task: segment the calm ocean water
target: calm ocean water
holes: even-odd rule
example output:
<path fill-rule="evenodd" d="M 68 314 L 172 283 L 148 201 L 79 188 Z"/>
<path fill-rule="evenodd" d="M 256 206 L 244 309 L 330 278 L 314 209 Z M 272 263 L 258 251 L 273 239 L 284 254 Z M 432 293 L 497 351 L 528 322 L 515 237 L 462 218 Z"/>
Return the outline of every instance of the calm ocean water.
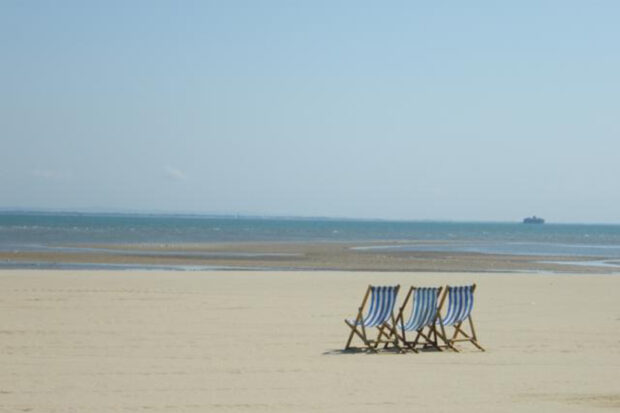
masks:
<path fill-rule="evenodd" d="M 346 242 L 401 241 L 416 241 L 415 245 L 388 247 L 403 250 L 430 251 L 456 251 L 489 253 L 559 255 L 575 255 L 591 257 L 620 258 L 620 225 L 586 225 L 564 224 L 527 225 L 518 223 L 399 222 L 377 221 L 234 218 L 213 218 L 190 216 L 117 215 L 91 214 L 62 214 L 2 213 L 0 217 L 0 251 L 43 250 L 85 244 L 120 244 L 143 243 L 162 244 L 257 241 Z"/>

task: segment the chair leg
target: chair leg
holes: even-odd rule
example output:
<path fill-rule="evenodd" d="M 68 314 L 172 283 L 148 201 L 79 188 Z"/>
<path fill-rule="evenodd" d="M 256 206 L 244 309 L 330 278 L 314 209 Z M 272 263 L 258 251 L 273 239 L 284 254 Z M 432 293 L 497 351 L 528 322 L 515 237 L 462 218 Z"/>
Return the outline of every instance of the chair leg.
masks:
<path fill-rule="evenodd" d="M 429 326 L 429 328 L 431 331 L 432 332 L 428 335 L 431 337 L 432 337 L 432 343 L 436 349 L 441 350 L 438 344 L 437 333 L 436 327 L 434 324 L 431 326 Z"/>
<path fill-rule="evenodd" d="M 388 337 L 384 330 L 386 326 L 385 324 L 382 325 L 377 327 L 378 331 L 379 331 L 376 339 L 377 345 L 383 337 L 384 336 Z"/>
<path fill-rule="evenodd" d="M 402 350 L 399 344 L 399 339 L 397 333 L 397 329 L 396 324 L 392 324 L 390 328 L 390 334 L 387 338 L 388 342 L 387 341 L 385 347 L 386 349 L 388 345 L 391 344 L 401 352 L 402 352 Z"/>
<path fill-rule="evenodd" d="M 387 323 L 387 322 L 382 325 L 380 331 L 384 335 L 386 340 L 383 348 L 386 349 L 391 343 L 395 347 L 400 349 L 400 346 L 398 344 L 398 337 L 396 332 L 397 318 L 396 320 L 392 314 L 391 319 L 391 324 Z M 378 343 L 381 337 L 381 336 L 376 339 Z M 387 331 L 387 333 L 384 332 L 384 327 Z"/>
<path fill-rule="evenodd" d="M 411 342 L 408 342 L 406 338 L 406 334 L 404 329 L 401 329 L 401 333 L 400 334 L 398 328 L 394 328 L 394 333 L 397 344 L 399 341 L 402 342 L 402 348 L 400 345 L 396 345 L 401 353 L 405 353 L 407 348 L 415 353 L 418 353 L 418 350 L 413 346 L 412 346 Z"/>
<path fill-rule="evenodd" d="M 392 342 L 392 337 L 394 337 L 394 330 L 389 324 L 385 323 L 378 327 L 377 327 L 379 331 L 373 347 L 376 350 L 380 343 L 384 342 L 385 344 L 383 348 L 387 348 L 389 344 L 392 344 L 399 349 L 397 337 Z M 385 341 L 380 341 L 384 338 L 385 336 Z"/>
<path fill-rule="evenodd" d="M 431 326 L 429 326 L 429 332 L 426 334 L 424 334 L 424 328 L 418 330 L 416 337 L 414 341 L 414 346 L 418 344 L 420 337 L 425 339 L 424 346 L 429 345 L 433 347 L 437 350 L 441 351 L 441 349 L 437 343 L 436 333 L 435 329 Z"/>
<path fill-rule="evenodd" d="M 468 319 L 470 327 L 470 329 L 472 333 L 472 338 L 471 342 L 479 349 L 482 351 L 485 351 L 485 349 L 478 343 L 476 334 L 473 322 L 471 316 L 469 316 Z"/>
<path fill-rule="evenodd" d="M 351 344 L 352 339 L 354 334 L 356 334 L 361 338 L 363 342 L 367 344 L 366 334 L 363 322 L 362 313 L 362 311 L 372 290 L 370 284 L 367 289 L 363 299 L 361 305 L 358 309 L 358 312 L 353 325 L 351 325 L 345 318 L 345 324 L 350 327 L 352 331 L 349 336 L 345 346 L 345 350 L 349 349 Z M 361 335 L 357 330 L 357 328 L 360 324 L 362 332 Z"/>
<path fill-rule="evenodd" d="M 440 318 L 440 325 L 441 333 L 439 333 L 436 329 L 437 334 L 446 346 L 456 352 L 460 352 L 459 351 L 447 337 L 443 323 Z"/>
<path fill-rule="evenodd" d="M 361 333 L 357 330 L 357 326 L 353 325 L 352 325 L 346 320 L 345 319 L 345 324 L 352 330 L 344 350 L 348 350 L 350 348 L 350 344 L 353 336 L 355 334 L 363 341 L 366 346 L 370 348 L 372 346 L 371 345 L 365 335 L 365 330 L 362 329 L 362 333 Z"/>
<path fill-rule="evenodd" d="M 450 341 L 454 342 L 456 339 L 460 331 L 463 335 L 467 337 L 466 333 L 463 331 L 461 329 L 462 322 L 457 323 L 459 324 L 454 325 L 454 332 L 452 337 Z"/>
<path fill-rule="evenodd" d="M 385 349 L 387 349 L 390 344 L 394 344 L 392 340 L 391 342 L 392 339 L 395 335 L 393 329 L 388 326 L 386 326 L 389 330 L 389 334 L 385 334 L 386 340 L 383 347 Z M 399 339 L 395 338 L 396 341 Z"/>
<path fill-rule="evenodd" d="M 344 349 L 347 350 L 351 347 L 350 346 L 352 340 L 355 333 L 355 330 L 352 328 Z M 348 323 L 345 324 L 349 325 Z"/>
<path fill-rule="evenodd" d="M 470 327 L 471 335 L 466 332 L 463 328 L 463 322 L 454 325 L 454 332 L 451 339 L 448 340 L 449 345 L 454 348 L 454 343 L 458 341 L 468 341 L 470 342 L 481 351 L 485 351 L 485 349 L 478 343 L 473 323 L 470 315 L 468 320 Z M 460 335 L 465 338 L 460 339 L 457 337 Z"/>

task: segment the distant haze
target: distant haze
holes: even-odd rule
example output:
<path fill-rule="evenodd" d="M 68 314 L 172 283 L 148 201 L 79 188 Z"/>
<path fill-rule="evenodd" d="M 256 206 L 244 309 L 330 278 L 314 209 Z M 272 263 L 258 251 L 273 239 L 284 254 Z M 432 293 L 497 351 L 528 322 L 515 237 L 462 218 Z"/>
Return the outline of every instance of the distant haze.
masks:
<path fill-rule="evenodd" d="M 213 213 L 455 220 L 518 220 L 533 213 L 553 222 L 620 222 L 620 24 L 620 1 L 423 2 L 241 1 L 8 1 L 0 3 L 0 208 Z"/>

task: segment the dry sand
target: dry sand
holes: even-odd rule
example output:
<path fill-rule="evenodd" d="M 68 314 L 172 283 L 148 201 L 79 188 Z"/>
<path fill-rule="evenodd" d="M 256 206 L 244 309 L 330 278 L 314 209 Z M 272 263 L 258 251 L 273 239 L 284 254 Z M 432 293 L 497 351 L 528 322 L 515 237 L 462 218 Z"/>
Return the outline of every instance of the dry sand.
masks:
<path fill-rule="evenodd" d="M 607 275 L 542 275 L 328 272 L 90 272 L 5 270 L 0 275 L 0 412 L 206 412 L 210 411 L 355 412 L 412 411 L 452 412 L 459 411 L 494 412 L 583 412 L 620 410 L 620 277 Z M 342 319 L 355 313 L 367 284 L 435 285 L 477 282 L 474 314 L 480 341 L 489 351 L 483 353 L 464 345 L 462 353 L 380 354 L 342 354 L 348 331 Z"/>

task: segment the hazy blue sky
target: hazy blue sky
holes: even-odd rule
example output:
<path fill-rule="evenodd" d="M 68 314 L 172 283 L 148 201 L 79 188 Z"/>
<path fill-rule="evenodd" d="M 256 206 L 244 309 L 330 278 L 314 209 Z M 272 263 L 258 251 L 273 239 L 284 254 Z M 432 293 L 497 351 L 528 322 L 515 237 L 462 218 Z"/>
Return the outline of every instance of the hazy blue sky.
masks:
<path fill-rule="evenodd" d="M 405 1 L 399 2 L 323 1 L 5 1 L 0 2 L 0 209 L 9 207 L 364 217 L 409 219 L 516 220 L 535 213 L 551 221 L 620 222 L 620 1 Z"/>

